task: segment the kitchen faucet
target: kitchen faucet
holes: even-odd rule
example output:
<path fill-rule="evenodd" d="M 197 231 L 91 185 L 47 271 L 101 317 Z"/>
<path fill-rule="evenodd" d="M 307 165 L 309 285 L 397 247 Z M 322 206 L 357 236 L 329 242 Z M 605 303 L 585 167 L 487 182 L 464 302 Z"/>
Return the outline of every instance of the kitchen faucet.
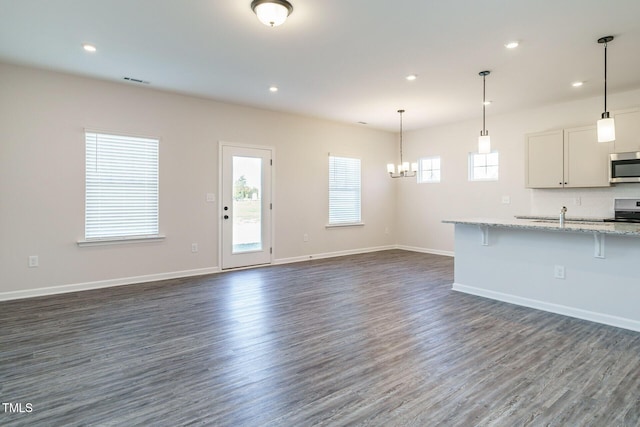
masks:
<path fill-rule="evenodd" d="M 564 205 L 560 211 L 559 223 L 562 228 L 565 224 L 565 220 L 567 209 Z"/>

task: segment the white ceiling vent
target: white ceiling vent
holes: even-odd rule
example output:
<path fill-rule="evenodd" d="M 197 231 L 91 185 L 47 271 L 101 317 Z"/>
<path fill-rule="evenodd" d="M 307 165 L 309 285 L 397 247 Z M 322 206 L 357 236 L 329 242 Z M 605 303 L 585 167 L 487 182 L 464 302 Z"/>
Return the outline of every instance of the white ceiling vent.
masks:
<path fill-rule="evenodd" d="M 146 84 L 150 84 L 150 82 L 149 81 L 145 81 L 143 80 L 130 77 L 123 77 L 124 80 L 129 81 L 135 83 Z"/>

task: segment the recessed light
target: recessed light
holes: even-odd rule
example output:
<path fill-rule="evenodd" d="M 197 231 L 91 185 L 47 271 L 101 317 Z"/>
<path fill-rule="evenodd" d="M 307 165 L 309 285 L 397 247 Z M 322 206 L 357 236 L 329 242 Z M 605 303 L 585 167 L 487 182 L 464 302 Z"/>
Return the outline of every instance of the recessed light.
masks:
<path fill-rule="evenodd" d="M 519 42 L 517 41 L 511 41 L 505 44 L 506 49 L 507 48 L 510 49 L 514 49 L 519 46 Z"/>
<path fill-rule="evenodd" d="M 97 51 L 97 49 L 95 46 L 91 44 L 86 43 L 84 44 L 83 45 L 83 49 L 88 52 L 92 52 L 92 53 Z"/>
<path fill-rule="evenodd" d="M 585 83 L 582 81 L 575 81 L 577 82 L 573 82 L 572 85 L 574 87 L 579 87 L 583 85 Z"/>
<path fill-rule="evenodd" d="M 406 75 L 406 80 L 411 81 L 413 81 L 417 79 L 417 75 L 415 74 L 411 74 L 407 76 Z"/>
<path fill-rule="evenodd" d="M 270 86 L 269 89 L 270 92 L 274 92 L 272 93 L 278 92 L 279 88 L 278 90 L 278 87 L 274 86 Z"/>

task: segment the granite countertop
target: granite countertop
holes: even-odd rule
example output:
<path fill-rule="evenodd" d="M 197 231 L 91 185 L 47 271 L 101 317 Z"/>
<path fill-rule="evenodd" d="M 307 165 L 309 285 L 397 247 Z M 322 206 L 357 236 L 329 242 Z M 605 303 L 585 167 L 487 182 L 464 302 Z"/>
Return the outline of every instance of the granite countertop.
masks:
<path fill-rule="evenodd" d="M 623 235 L 640 236 L 640 223 L 619 223 L 603 222 L 603 219 L 577 220 L 569 218 L 565 222 L 564 226 L 560 226 L 558 219 L 550 219 L 543 217 L 540 219 L 529 219 L 517 218 L 508 220 L 502 219 L 468 218 L 464 219 L 443 220 L 442 223 L 477 225 L 482 226 L 508 228 L 523 229 L 546 231 L 592 233 L 596 232 L 606 234 Z"/>

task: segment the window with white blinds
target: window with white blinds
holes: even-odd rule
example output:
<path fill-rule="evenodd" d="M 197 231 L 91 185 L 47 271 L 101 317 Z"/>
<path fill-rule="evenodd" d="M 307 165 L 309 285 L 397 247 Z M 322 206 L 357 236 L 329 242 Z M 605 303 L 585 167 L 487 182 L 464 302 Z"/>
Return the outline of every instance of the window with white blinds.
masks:
<path fill-rule="evenodd" d="M 357 224 L 361 222 L 361 164 L 360 159 L 356 158 L 340 157 L 329 155 L 329 225 L 338 225 Z"/>
<path fill-rule="evenodd" d="M 85 240 L 112 239 L 157 236 L 159 232 L 158 218 L 159 196 L 158 171 L 159 153 L 159 140 L 155 139 L 85 132 L 86 154 L 85 233 Z"/>

